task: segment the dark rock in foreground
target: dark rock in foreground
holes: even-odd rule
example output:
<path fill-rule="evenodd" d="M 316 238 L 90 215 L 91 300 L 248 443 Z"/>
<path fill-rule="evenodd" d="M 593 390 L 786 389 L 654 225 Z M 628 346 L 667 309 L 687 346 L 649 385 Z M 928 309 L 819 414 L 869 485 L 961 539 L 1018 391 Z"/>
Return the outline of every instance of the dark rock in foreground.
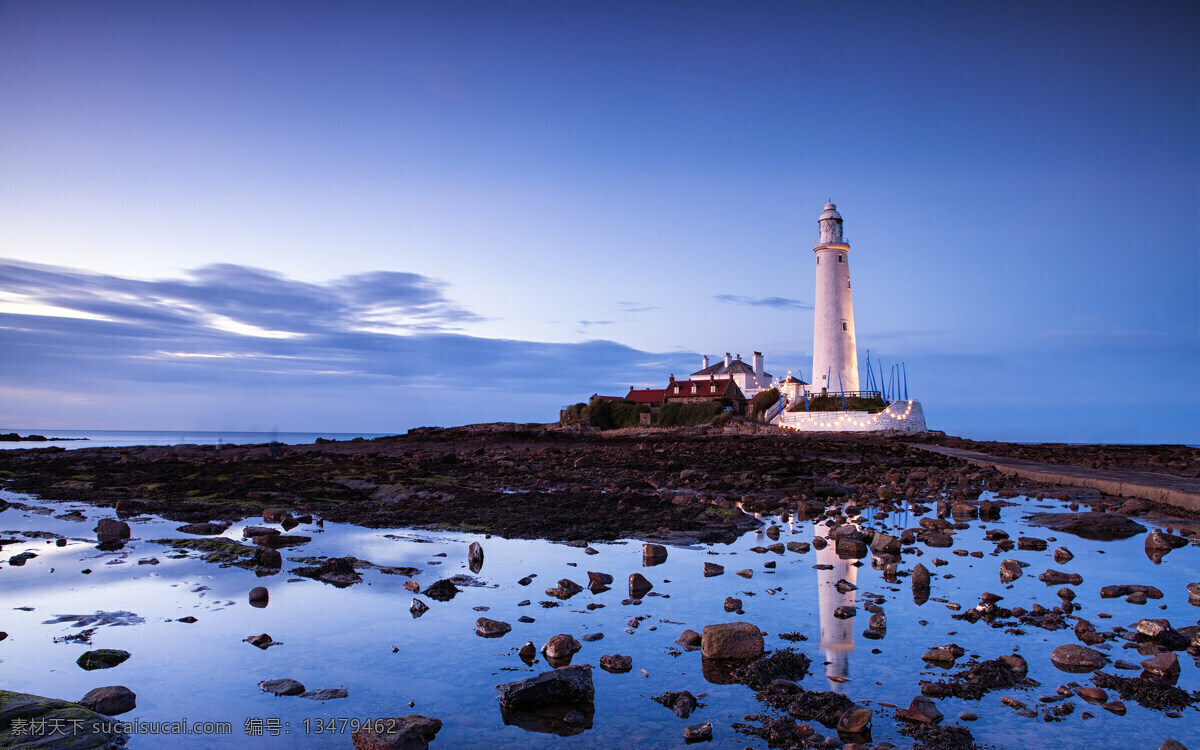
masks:
<path fill-rule="evenodd" d="M 442 727 L 442 722 L 435 718 L 429 718 L 414 713 L 401 717 L 380 718 L 364 721 L 362 728 L 351 734 L 354 750 L 426 750 Z"/>
<path fill-rule="evenodd" d="M 112 720 L 77 703 L 29 694 L 0 690 L 0 747 L 53 747 L 57 750 L 113 750 L 124 747 L 127 739 L 123 734 L 101 731 L 111 727 Z M 45 722 L 45 726 L 63 726 L 68 733 L 54 738 L 44 738 L 13 732 L 14 720 L 22 720 L 27 723 L 36 721 Z M 41 739 L 50 739 L 52 743 L 34 743 Z"/>
<path fill-rule="evenodd" d="M 81 705 L 98 713 L 113 716 L 133 710 L 136 706 L 136 694 L 125 686 L 108 686 L 93 689 L 77 702 Z"/>
<path fill-rule="evenodd" d="M 555 703 L 570 703 L 591 702 L 594 698 L 594 689 L 590 665 L 575 665 L 552 670 L 524 680 L 498 685 L 498 700 L 503 708 L 514 710 L 531 709 Z"/>

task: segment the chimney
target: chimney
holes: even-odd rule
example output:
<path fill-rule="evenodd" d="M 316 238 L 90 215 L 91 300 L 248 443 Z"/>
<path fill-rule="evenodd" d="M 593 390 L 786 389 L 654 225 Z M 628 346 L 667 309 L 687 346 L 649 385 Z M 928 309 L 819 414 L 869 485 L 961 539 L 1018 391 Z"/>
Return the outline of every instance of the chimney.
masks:
<path fill-rule="evenodd" d="M 673 374 L 671 374 L 670 377 L 670 382 L 672 382 L 672 384 L 675 380 L 675 378 Z"/>
<path fill-rule="evenodd" d="M 709 356 L 705 355 L 702 358 L 702 369 L 707 369 L 709 366 L 709 362 L 708 357 Z"/>
<path fill-rule="evenodd" d="M 728 352 L 726 352 L 724 358 L 724 365 L 727 369 L 731 363 L 731 354 Z"/>
<path fill-rule="evenodd" d="M 754 375 L 757 387 L 763 388 L 765 379 L 763 355 L 762 353 L 757 351 L 753 353 L 753 363 Z"/>
<path fill-rule="evenodd" d="M 736 355 L 736 359 L 739 363 L 741 361 L 740 354 L 740 353 Z"/>

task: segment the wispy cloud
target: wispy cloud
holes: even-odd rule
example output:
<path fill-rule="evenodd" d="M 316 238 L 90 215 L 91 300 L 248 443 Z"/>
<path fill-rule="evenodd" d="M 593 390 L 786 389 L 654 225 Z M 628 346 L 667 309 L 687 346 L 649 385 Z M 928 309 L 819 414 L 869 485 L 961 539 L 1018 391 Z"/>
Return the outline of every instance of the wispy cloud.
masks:
<path fill-rule="evenodd" d="M 662 309 L 660 306 L 650 305 L 645 305 L 629 301 L 619 301 L 615 303 L 618 309 L 627 314 L 634 314 Z"/>
<path fill-rule="evenodd" d="M 584 334 L 588 333 L 590 328 L 598 326 L 605 326 L 612 325 L 615 321 L 607 320 L 577 320 L 578 327 L 575 329 L 575 333 Z"/>
<path fill-rule="evenodd" d="M 776 309 L 807 310 L 813 309 L 813 305 L 799 300 L 780 297 L 755 297 L 727 294 L 723 294 L 712 297 L 717 301 L 725 303 L 744 305 L 758 307 L 767 307 Z"/>

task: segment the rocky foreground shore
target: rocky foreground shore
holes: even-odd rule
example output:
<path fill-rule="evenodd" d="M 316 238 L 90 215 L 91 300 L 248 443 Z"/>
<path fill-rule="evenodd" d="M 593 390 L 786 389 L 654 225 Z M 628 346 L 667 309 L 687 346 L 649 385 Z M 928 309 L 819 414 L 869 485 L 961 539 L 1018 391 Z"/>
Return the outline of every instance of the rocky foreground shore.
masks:
<path fill-rule="evenodd" d="M 1135 512 L 1147 504 L 1100 498 L 1095 491 L 1035 484 L 912 447 L 913 436 L 801 435 L 747 423 L 728 427 L 600 432 L 533 425 L 494 424 L 445 429 L 420 428 L 401 436 L 304 445 L 196 446 L 10 450 L 0 454 L 0 477 L 8 489 L 49 499 L 81 501 L 130 513 L 147 512 L 186 522 L 234 520 L 273 508 L 366 526 L 447 528 L 553 540 L 607 540 L 625 537 L 672 537 L 721 542 L 746 529 L 744 516 L 729 511 L 739 503 L 748 510 L 768 512 L 801 504 L 820 513 L 830 501 L 891 505 L 895 500 L 975 498 L 985 489 L 1002 493 L 1063 495 Z M 1055 462 L 1073 459 L 1085 465 L 1114 465 L 1186 476 L 1200 476 L 1200 451 L 1182 446 L 1034 446 L 975 442 L 935 435 L 919 440 Z"/>

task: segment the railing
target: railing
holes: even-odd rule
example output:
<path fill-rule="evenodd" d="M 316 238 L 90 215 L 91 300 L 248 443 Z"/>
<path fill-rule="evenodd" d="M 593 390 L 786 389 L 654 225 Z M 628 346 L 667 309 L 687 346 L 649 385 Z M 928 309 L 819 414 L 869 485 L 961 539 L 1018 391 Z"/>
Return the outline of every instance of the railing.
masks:
<path fill-rule="evenodd" d="M 779 399 L 765 411 L 763 421 L 768 424 L 769 424 L 779 415 L 783 408 L 785 399 L 783 395 L 781 394 Z"/>
<path fill-rule="evenodd" d="M 832 397 L 858 398 L 871 399 L 877 398 L 882 400 L 882 392 L 877 390 L 865 391 L 835 391 L 829 390 L 823 393 L 819 391 L 809 390 L 808 395 L 809 399 Z"/>

